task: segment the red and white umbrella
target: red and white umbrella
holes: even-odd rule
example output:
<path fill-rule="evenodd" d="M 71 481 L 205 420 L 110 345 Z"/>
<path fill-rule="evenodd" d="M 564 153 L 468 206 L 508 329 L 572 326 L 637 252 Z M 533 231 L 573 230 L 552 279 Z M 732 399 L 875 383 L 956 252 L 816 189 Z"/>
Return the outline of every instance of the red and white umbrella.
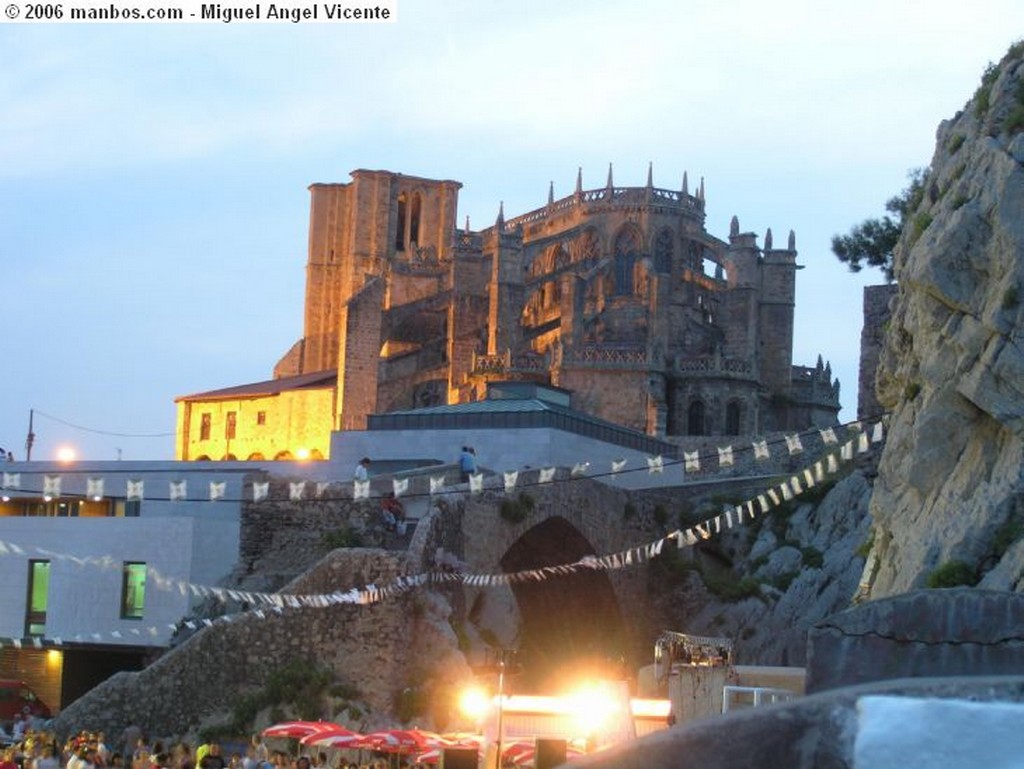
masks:
<path fill-rule="evenodd" d="M 367 749 L 383 752 L 398 753 L 405 753 L 424 752 L 432 748 L 445 746 L 447 742 L 441 735 L 417 729 L 390 729 L 367 734 L 351 745 L 351 747 Z"/>
<path fill-rule="evenodd" d="M 503 761 L 509 762 L 517 766 L 533 765 L 535 757 L 535 743 L 526 741 L 515 741 L 502 751 Z M 584 755 L 584 751 L 569 745 L 566 749 L 566 758 L 569 760 Z"/>
<path fill-rule="evenodd" d="M 338 748 L 348 748 L 363 739 L 364 735 L 347 729 L 336 724 L 336 729 L 326 732 L 320 732 L 307 735 L 299 740 L 300 744 L 308 746 Z"/>
<path fill-rule="evenodd" d="M 445 744 L 426 751 L 415 756 L 414 763 L 437 764 L 445 749 L 449 748 L 464 749 L 476 749 L 479 757 L 484 737 L 482 735 L 469 733 L 447 733 L 440 736 L 445 740 Z"/>
<path fill-rule="evenodd" d="M 334 722 L 312 721 L 289 721 L 273 725 L 263 730 L 262 735 L 266 737 L 282 737 L 298 739 L 315 734 L 328 734 L 344 728 Z"/>

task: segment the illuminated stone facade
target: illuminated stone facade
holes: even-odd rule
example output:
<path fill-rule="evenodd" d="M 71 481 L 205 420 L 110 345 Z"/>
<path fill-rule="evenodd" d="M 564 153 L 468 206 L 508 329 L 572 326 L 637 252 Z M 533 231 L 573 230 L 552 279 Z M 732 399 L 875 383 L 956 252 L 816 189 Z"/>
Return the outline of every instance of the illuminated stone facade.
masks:
<path fill-rule="evenodd" d="M 303 337 L 280 359 L 273 373 L 276 379 L 336 371 L 330 415 L 323 415 L 322 430 L 364 429 L 369 414 L 480 399 L 492 380 L 534 380 L 571 390 L 573 409 L 656 436 L 755 434 L 835 423 L 839 390 L 828 366 L 800 367 L 792 364 L 796 253 L 793 233 L 784 248 L 775 248 L 769 230 L 762 246 L 733 219 L 727 241 L 706 232 L 703 181 L 692 195 L 685 174 L 680 190 L 655 188 L 649 171 L 646 187 L 615 187 L 610 169 L 605 186 L 584 191 L 580 173 L 572 195 L 556 200 L 551 190 L 545 206 L 507 221 L 500 209 L 495 225 L 479 230 L 456 227 L 459 182 L 412 177 L 385 171 L 355 170 L 349 183 L 312 185 Z M 194 446 L 194 417 L 207 394 L 179 400 L 179 410 L 192 409 L 187 441 L 179 431 L 179 446 Z M 246 448 L 273 457 L 255 441 Z M 237 437 L 253 425 L 237 423 Z"/>

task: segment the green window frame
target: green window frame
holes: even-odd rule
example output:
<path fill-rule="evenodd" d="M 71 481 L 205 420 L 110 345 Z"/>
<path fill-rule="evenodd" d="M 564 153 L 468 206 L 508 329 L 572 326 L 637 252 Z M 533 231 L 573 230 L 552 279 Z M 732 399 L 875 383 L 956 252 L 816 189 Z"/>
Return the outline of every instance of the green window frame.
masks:
<path fill-rule="evenodd" d="M 26 606 L 26 613 L 25 634 L 29 637 L 44 637 L 47 616 L 50 574 L 50 560 L 30 560 L 28 564 L 29 571 L 28 578 L 28 592 Z"/>
<path fill-rule="evenodd" d="M 120 615 L 122 619 L 142 619 L 145 611 L 145 590 L 147 575 L 147 565 L 143 562 L 124 562 L 121 597 L 121 611 Z"/>

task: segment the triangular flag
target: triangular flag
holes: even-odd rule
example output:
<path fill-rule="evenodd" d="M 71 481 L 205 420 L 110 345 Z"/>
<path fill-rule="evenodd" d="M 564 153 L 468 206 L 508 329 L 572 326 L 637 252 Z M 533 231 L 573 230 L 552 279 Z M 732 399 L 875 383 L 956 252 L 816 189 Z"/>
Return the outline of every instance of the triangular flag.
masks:
<path fill-rule="evenodd" d="M 731 445 L 724 447 L 718 447 L 719 465 L 721 467 L 726 467 L 733 466 L 734 463 L 733 458 L 733 450 Z"/>
<path fill-rule="evenodd" d="M 763 494 L 757 497 L 761 513 L 767 513 L 770 508 L 768 504 L 767 500 Z"/>
<path fill-rule="evenodd" d="M 222 499 L 226 492 L 226 482 L 210 482 L 209 486 L 210 494 L 210 501 L 216 501 Z"/>
<path fill-rule="evenodd" d="M 827 457 L 827 471 L 831 474 L 835 474 L 838 470 L 838 464 L 834 453 L 830 453 Z"/>
<path fill-rule="evenodd" d="M 571 471 L 571 476 L 578 476 L 583 475 L 590 466 L 590 462 L 583 461 L 575 463 Z"/>
<path fill-rule="evenodd" d="M 815 481 L 812 473 L 810 469 L 804 469 L 803 472 L 804 481 L 807 488 L 811 488 L 815 485 Z"/>
<path fill-rule="evenodd" d="M 270 482 L 253 482 L 253 501 L 258 502 L 268 497 Z"/>
<path fill-rule="evenodd" d="M 843 444 L 840 451 L 841 457 L 844 461 L 848 461 L 852 460 L 853 456 L 853 441 L 851 440 Z"/>
<path fill-rule="evenodd" d="M 43 493 L 44 497 L 48 497 L 59 498 L 61 491 L 61 476 L 48 476 L 44 476 L 44 484 Z"/>
<path fill-rule="evenodd" d="M 821 438 L 824 445 L 831 445 L 837 443 L 837 439 L 833 428 L 829 427 L 819 431 Z"/>
<path fill-rule="evenodd" d="M 797 476 L 791 476 L 790 483 L 794 496 L 798 496 L 804 492 Z"/>
<path fill-rule="evenodd" d="M 519 471 L 503 472 L 504 488 L 506 492 L 510 492 L 516 487 Z"/>
<path fill-rule="evenodd" d="M 306 487 L 305 481 L 298 482 L 289 482 L 289 497 L 290 501 L 301 501 Z"/>
<path fill-rule="evenodd" d="M 322 481 L 316 483 L 316 489 L 315 493 L 317 498 L 323 498 L 325 497 L 331 483 Z"/>
<path fill-rule="evenodd" d="M 404 478 L 402 479 L 393 479 L 393 490 L 395 497 L 399 497 L 403 494 L 407 492 L 409 484 L 409 478 Z"/>
<path fill-rule="evenodd" d="M 767 441 L 762 440 L 762 441 L 753 443 L 754 455 L 755 460 L 768 459 L 770 456 L 767 444 Z"/>
<path fill-rule="evenodd" d="M 683 451 L 684 461 L 684 468 L 685 472 L 697 472 L 700 470 L 699 451 L 689 452 Z"/>
<path fill-rule="evenodd" d="M 650 474 L 659 473 L 663 471 L 663 457 L 659 455 L 652 457 L 647 457 L 648 470 Z"/>
<path fill-rule="evenodd" d="M 869 438 L 867 433 L 861 433 L 858 438 L 858 451 L 861 453 L 867 452 L 870 446 L 869 442 Z"/>
<path fill-rule="evenodd" d="M 87 478 L 87 485 L 86 496 L 97 501 L 103 497 L 104 493 L 104 478 Z"/>
<path fill-rule="evenodd" d="M 798 434 L 784 436 L 790 454 L 799 453 L 803 451 L 803 448 Z"/>
<path fill-rule="evenodd" d="M 815 463 L 814 468 L 815 480 L 819 483 L 823 482 L 825 477 L 824 468 L 822 464 L 821 459 Z"/>
<path fill-rule="evenodd" d="M 445 478 L 444 476 L 431 476 L 430 479 L 430 493 L 434 494 L 441 490 L 444 486 Z"/>
<path fill-rule="evenodd" d="M 360 499 L 368 499 L 370 490 L 370 480 L 355 480 L 353 483 L 353 498 L 357 500 Z"/>
<path fill-rule="evenodd" d="M 627 459 L 623 459 L 619 460 L 611 460 L 611 472 L 616 473 L 620 472 L 625 466 L 627 463 Z"/>
<path fill-rule="evenodd" d="M 792 499 L 793 497 L 792 491 L 787 483 L 782 483 L 779 488 L 781 489 L 784 500 L 788 501 Z"/>
<path fill-rule="evenodd" d="M 480 493 L 483 489 L 483 480 L 484 476 L 482 472 L 478 472 L 470 475 L 469 480 L 470 489 L 471 493 Z"/>
<path fill-rule="evenodd" d="M 3 472 L 3 489 L 18 489 L 20 486 L 20 473 L 13 473 Z"/>
<path fill-rule="evenodd" d="M 187 490 L 187 483 L 184 479 L 179 482 L 169 482 L 169 496 L 171 501 L 181 500 L 186 498 Z"/>
<path fill-rule="evenodd" d="M 540 469 L 539 474 L 539 483 L 543 484 L 550 483 L 553 479 L 555 475 L 555 470 L 554 466 L 549 468 L 544 468 Z"/>
<path fill-rule="evenodd" d="M 144 481 L 140 480 L 126 480 L 126 496 L 128 501 L 138 501 L 143 499 L 144 491 Z"/>
<path fill-rule="evenodd" d="M 883 423 L 880 421 L 874 425 L 872 432 L 871 440 L 874 444 L 883 441 L 884 432 Z"/>

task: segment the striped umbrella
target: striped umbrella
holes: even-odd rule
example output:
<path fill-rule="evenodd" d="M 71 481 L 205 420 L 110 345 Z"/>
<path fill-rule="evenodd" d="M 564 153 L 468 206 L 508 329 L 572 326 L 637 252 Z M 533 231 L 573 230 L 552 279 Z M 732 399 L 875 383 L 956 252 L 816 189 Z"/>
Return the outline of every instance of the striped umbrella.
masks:
<path fill-rule="evenodd" d="M 354 744 L 363 739 L 364 735 L 337 725 L 337 728 L 328 732 L 314 733 L 301 738 L 299 742 L 303 745 L 317 747 L 344 748 L 354 747 Z"/>
<path fill-rule="evenodd" d="M 298 739 L 314 734 L 327 734 L 344 728 L 334 722 L 314 721 L 289 721 L 270 726 L 263 730 L 262 735 L 266 737 L 282 737 Z"/>

